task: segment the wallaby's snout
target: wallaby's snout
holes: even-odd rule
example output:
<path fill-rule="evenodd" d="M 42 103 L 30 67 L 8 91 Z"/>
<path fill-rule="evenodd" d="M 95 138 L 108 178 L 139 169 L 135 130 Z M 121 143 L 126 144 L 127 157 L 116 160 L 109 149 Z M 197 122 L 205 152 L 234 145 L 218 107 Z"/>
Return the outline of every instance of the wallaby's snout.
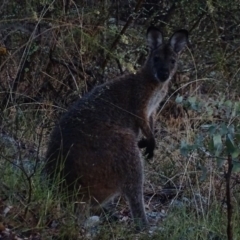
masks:
<path fill-rule="evenodd" d="M 170 74 L 170 72 L 168 68 L 167 67 L 163 68 L 165 67 L 160 67 L 162 68 L 159 68 L 157 72 L 157 76 L 159 80 L 164 82 L 165 81 L 169 78 Z"/>
<path fill-rule="evenodd" d="M 168 84 L 177 69 L 178 55 L 187 44 L 188 34 L 186 30 L 180 30 L 174 33 L 170 39 L 165 44 L 161 31 L 154 27 L 150 27 L 147 32 L 147 44 L 149 48 L 149 55 L 143 67 L 135 74 L 129 74 L 98 86 L 75 103 L 61 118 L 54 128 L 48 145 L 46 169 L 52 178 L 59 174 L 64 179 L 59 186 L 66 184 L 69 191 L 77 191 L 76 196 L 94 205 L 107 203 L 112 197 L 121 194 L 125 196 L 129 204 L 133 218 L 138 228 L 143 229 L 149 224 L 145 212 L 143 197 L 143 187 L 144 179 L 143 170 L 144 162 L 139 147 L 146 148 L 145 153 L 149 159 L 153 157 L 155 142 L 153 127 L 153 116 L 159 104 L 167 94 Z M 146 137 L 138 143 L 140 131 Z"/>
<path fill-rule="evenodd" d="M 178 55 L 184 48 L 188 42 L 188 32 L 185 30 L 180 30 L 175 32 L 171 37 L 168 42 L 165 43 L 164 41 L 162 32 L 158 29 L 154 27 L 149 27 L 147 34 L 147 40 L 150 53 L 147 63 L 152 69 L 153 74 L 158 81 L 163 82 L 171 79 L 176 71 L 178 62 Z"/>

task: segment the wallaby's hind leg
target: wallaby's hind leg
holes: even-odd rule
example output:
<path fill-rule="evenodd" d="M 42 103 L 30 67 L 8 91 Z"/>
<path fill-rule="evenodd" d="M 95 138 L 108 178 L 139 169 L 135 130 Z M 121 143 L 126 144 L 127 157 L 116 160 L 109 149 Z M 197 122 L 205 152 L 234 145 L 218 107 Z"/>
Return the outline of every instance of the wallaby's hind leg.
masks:
<path fill-rule="evenodd" d="M 122 149 L 122 155 L 124 152 L 125 158 L 122 162 L 122 165 L 126 165 L 124 167 L 125 171 L 123 176 L 121 190 L 127 199 L 130 207 L 133 219 L 137 229 L 143 229 L 148 226 L 148 221 L 145 212 L 143 196 L 143 181 L 144 183 L 143 168 L 144 168 L 142 159 L 140 151 L 137 145 L 136 141 L 133 142 L 129 142 L 125 143 L 127 144 L 125 149 Z"/>
<path fill-rule="evenodd" d="M 143 196 L 143 190 L 142 186 L 138 186 L 136 185 L 135 187 L 129 188 L 125 190 L 125 193 L 124 193 L 127 199 L 131 209 L 133 219 L 135 224 L 137 228 L 141 230 L 147 227 L 148 225 L 148 221 L 145 212 Z"/>

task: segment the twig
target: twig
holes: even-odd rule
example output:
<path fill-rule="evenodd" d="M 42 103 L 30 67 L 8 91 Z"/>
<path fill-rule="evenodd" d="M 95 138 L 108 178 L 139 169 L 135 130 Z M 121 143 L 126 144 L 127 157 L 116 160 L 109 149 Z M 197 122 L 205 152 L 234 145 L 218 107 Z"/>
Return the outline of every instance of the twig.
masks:
<path fill-rule="evenodd" d="M 204 12 L 202 14 L 201 13 L 199 17 L 198 15 L 198 18 L 194 24 L 193 24 L 189 30 L 189 33 L 191 33 L 197 26 L 206 14 L 206 11 Z"/>
<path fill-rule="evenodd" d="M 226 174 L 225 172 L 226 184 L 226 190 L 227 208 L 227 216 L 228 220 L 227 227 L 227 232 L 228 240 L 232 240 L 233 239 L 232 224 L 232 212 L 231 195 L 230 182 L 232 169 L 233 167 L 232 160 L 232 156 L 230 155 L 228 155 L 228 160 L 227 158 L 228 164 L 228 170 Z"/>
<path fill-rule="evenodd" d="M 134 11 L 129 17 L 127 21 L 121 31 L 117 36 L 113 43 L 112 44 L 109 50 L 109 52 L 106 57 L 102 65 L 102 69 L 104 69 L 105 68 L 109 58 L 110 54 L 111 51 L 115 48 L 116 48 L 117 45 L 121 37 L 126 31 L 128 27 L 129 27 L 132 22 L 134 18 L 134 16 L 139 10 L 142 4 L 143 0 L 138 0 L 138 1 L 135 7 Z"/>
<path fill-rule="evenodd" d="M 116 58 L 115 60 L 116 60 L 120 73 L 123 74 L 123 70 L 120 62 L 119 59 Z"/>

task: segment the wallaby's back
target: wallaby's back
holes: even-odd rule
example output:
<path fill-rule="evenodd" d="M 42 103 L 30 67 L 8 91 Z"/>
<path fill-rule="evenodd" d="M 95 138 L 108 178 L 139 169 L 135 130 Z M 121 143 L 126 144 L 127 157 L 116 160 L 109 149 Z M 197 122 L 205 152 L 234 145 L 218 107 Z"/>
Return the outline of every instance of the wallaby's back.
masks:
<path fill-rule="evenodd" d="M 145 64 L 137 74 L 133 74 L 127 75 L 96 87 L 82 98 L 78 100 L 60 120 L 56 125 L 51 136 L 47 153 L 47 161 L 46 168 L 50 175 L 60 172 L 66 183 L 70 189 L 77 189 L 79 194 L 87 200 L 91 200 L 92 204 L 101 204 L 106 202 L 116 194 L 121 194 L 125 195 L 129 203 L 133 217 L 137 225 L 141 228 L 147 225 L 147 219 L 145 213 L 143 201 L 143 163 L 140 151 L 138 145 L 138 138 L 140 130 L 146 138 L 144 141 L 148 157 L 152 157 L 155 146 L 155 142 L 150 121 L 152 115 L 167 92 L 169 82 L 176 71 L 177 67 L 178 53 L 183 49 L 187 42 L 188 35 L 186 30 L 182 30 L 175 32 L 166 45 L 163 41 L 162 33 L 156 28 L 150 27 L 147 33 L 147 40 L 150 51 L 149 56 Z"/>

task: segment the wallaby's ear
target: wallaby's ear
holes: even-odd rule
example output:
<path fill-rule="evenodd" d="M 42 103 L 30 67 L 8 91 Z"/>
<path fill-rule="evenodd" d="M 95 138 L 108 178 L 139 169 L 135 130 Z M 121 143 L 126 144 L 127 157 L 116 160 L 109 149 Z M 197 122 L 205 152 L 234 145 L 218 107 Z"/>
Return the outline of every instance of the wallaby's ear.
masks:
<path fill-rule="evenodd" d="M 169 43 L 173 50 L 177 53 L 181 52 L 188 43 L 188 31 L 183 29 L 181 30 L 179 30 L 174 33 L 171 37 L 169 41 Z"/>
<path fill-rule="evenodd" d="M 154 49 L 160 46 L 163 42 L 163 36 L 161 31 L 157 28 L 153 26 L 150 26 L 147 31 L 147 44 L 150 49 Z"/>

